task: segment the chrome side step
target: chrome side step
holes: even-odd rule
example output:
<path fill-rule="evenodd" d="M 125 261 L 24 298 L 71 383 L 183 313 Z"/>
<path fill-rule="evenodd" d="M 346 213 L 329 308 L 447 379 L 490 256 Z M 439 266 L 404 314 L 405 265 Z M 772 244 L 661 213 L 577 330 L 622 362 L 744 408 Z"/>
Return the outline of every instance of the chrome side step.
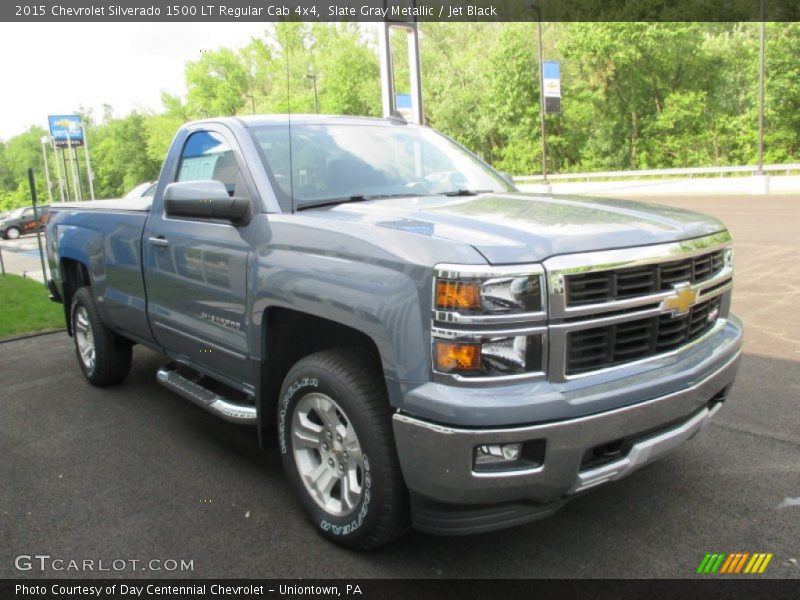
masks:
<path fill-rule="evenodd" d="M 256 407 L 248 405 L 235 403 L 222 396 L 183 376 L 174 368 L 167 366 L 159 369 L 157 373 L 157 379 L 160 384 L 197 405 L 230 422 L 241 424 L 255 424 L 257 419 Z"/>

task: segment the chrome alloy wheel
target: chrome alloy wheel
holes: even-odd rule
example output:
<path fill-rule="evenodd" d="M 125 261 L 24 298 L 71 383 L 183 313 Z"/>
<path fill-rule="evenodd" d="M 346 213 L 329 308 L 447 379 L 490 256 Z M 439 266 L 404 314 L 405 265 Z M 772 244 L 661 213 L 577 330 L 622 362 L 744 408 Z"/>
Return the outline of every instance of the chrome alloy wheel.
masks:
<path fill-rule="evenodd" d="M 320 507 L 332 516 L 343 517 L 353 512 L 359 503 L 363 492 L 364 478 L 364 461 L 361 447 L 351 422 L 339 405 L 326 394 L 315 392 L 304 395 L 298 402 L 291 421 L 291 437 L 294 460 L 306 490 Z"/>
<path fill-rule="evenodd" d="M 86 369 L 90 371 L 94 368 L 96 355 L 93 332 L 86 308 L 83 306 L 78 306 L 75 311 L 74 324 L 74 332 L 77 346 L 81 361 Z"/>

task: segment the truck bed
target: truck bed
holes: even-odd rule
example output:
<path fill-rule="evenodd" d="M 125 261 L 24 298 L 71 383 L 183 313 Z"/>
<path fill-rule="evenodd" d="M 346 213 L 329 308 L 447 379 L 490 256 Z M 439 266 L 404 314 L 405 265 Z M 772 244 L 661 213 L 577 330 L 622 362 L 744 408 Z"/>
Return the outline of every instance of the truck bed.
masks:
<path fill-rule="evenodd" d="M 138 340 L 153 340 L 146 314 L 146 298 L 142 270 L 142 236 L 152 200 L 151 198 L 129 198 L 53 204 L 47 230 L 48 240 L 58 239 L 58 256 L 51 257 L 51 266 L 72 260 L 87 266 L 93 282 L 93 292 L 98 301 L 98 307 L 105 322 L 112 324 L 116 331 Z M 60 269 L 52 269 L 54 281 L 61 277 Z M 52 243 L 48 243 L 48 253 L 55 251 Z"/>

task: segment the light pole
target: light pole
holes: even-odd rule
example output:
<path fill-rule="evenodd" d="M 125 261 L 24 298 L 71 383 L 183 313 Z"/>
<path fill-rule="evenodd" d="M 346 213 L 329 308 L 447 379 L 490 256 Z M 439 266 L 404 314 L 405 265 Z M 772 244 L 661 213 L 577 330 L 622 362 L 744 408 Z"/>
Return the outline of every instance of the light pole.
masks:
<path fill-rule="evenodd" d="M 311 79 L 312 81 L 314 96 L 314 110 L 315 114 L 318 114 L 318 105 L 317 84 L 317 80 L 318 74 L 314 72 L 311 72 L 303 76 L 306 79 Z"/>
<path fill-rule="evenodd" d="M 535 11 L 537 16 L 537 41 L 538 51 L 537 55 L 540 95 L 540 121 L 542 148 L 542 169 L 543 183 L 547 186 L 546 147 L 545 105 L 544 93 L 543 70 L 542 21 L 541 12 L 538 6 L 530 4 L 531 9 Z"/>

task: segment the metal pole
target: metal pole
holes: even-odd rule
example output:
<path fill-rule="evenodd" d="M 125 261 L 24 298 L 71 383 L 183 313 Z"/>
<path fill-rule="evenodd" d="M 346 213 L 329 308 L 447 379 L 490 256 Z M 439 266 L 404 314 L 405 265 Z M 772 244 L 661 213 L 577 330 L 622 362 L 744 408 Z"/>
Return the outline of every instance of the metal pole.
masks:
<path fill-rule="evenodd" d="M 78 190 L 78 196 L 79 200 L 83 201 L 83 190 L 82 186 L 77 147 L 74 146 L 72 147 L 73 153 L 74 166 L 76 177 L 75 181 L 77 182 Z"/>
<path fill-rule="evenodd" d="M 63 147 L 61 150 L 61 156 L 63 164 L 64 174 L 64 189 L 66 193 L 66 200 L 67 202 L 71 201 L 69 190 L 69 178 L 67 166 L 67 162 L 65 150 Z"/>
<path fill-rule="evenodd" d="M 2 246 L 0 246 L 0 274 L 5 275 L 5 269 L 3 257 L 2 252 Z"/>
<path fill-rule="evenodd" d="M 531 5 L 537 15 L 538 61 L 539 84 L 540 90 L 540 119 L 542 150 L 542 169 L 543 183 L 547 185 L 546 146 L 545 104 L 544 94 L 543 71 L 543 55 L 541 11 L 537 5 Z"/>
<path fill-rule="evenodd" d="M 379 46 L 380 66 L 381 92 L 383 113 L 383 117 L 387 118 L 392 116 L 395 110 L 394 87 L 394 79 L 391 50 L 390 35 L 391 31 L 389 22 L 383 22 L 378 24 L 379 30 Z"/>
<path fill-rule="evenodd" d="M 407 44 L 408 52 L 408 60 L 410 75 L 410 92 L 412 100 L 412 114 L 416 123 L 420 125 L 424 125 L 424 115 L 422 95 L 422 81 L 420 55 L 418 22 L 414 22 L 406 25 L 408 42 Z"/>
<path fill-rule="evenodd" d="M 50 141 L 50 146 L 54 153 L 54 163 L 56 168 L 56 172 L 61 202 L 64 202 L 64 191 L 60 169 L 60 166 L 58 158 L 58 154 L 54 143 L 51 136 Z"/>
<path fill-rule="evenodd" d="M 75 200 L 78 201 L 82 200 L 81 196 L 78 190 L 78 185 L 79 173 L 78 175 L 72 156 L 68 159 L 71 164 L 71 170 L 73 182 L 73 191 Z M 68 131 L 67 138 L 68 148 L 71 153 L 72 150 L 72 141 Z"/>
<path fill-rule="evenodd" d="M 765 41 L 766 33 L 765 29 L 766 7 L 766 0 L 761 0 L 760 5 L 760 37 L 759 60 L 759 104 L 758 127 L 758 142 L 757 175 L 763 175 L 764 123 L 765 101 Z"/>
<path fill-rule="evenodd" d="M 50 176 L 49 168 L 46 149 L 46 144 L 47 136 L 41 138 L 40 142 L 41 142 L 42 151 L 44 162 L 44 167 L 46 179 L 48 190 L 48 198 L 51 205 L 53 201 L 52 186 Z"/>
<path fill-rule="evenodd" d="M 84 151 L 88 182 L 89 186 L 90 196 L 93 201 L 95 199 L 95 195 L 93 185 L 93 173 L 91 168 L 89 151 L 88 148 L 88 134 L 87 130 L 83 127 L 83 135 Z"/>
<path fill-rule="evenodd" d="M 45 287 L 47 287 L 47 275 L 41 239 L 41 228 L 39 222 L 38 210 L 37 207 L 38 201 L 34 176 L 33 169 L 29 167 L 28 170 L 28 176 L 34 213 L 35 222 L 36 222 L 35 228 L 43 277 Z"/>

